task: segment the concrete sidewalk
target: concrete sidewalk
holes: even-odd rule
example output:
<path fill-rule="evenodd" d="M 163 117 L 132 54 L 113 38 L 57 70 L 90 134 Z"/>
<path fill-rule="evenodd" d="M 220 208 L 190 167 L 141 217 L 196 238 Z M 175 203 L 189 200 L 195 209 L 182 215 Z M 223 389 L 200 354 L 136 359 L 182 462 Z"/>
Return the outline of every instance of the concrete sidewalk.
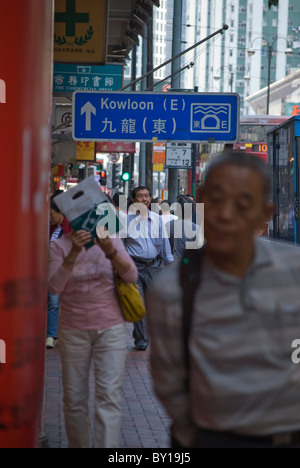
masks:
<path fill-rule="evenodd" d="M 120 444 L 120 448 L 169 448 L 169 437 L 168 433 L 170 422 L 168 417 L 154 394 L 152 387 L 152 382 L 149 367 L 149 351 L 142 352 L 134 350 L 131 336 L 132 330 L 132 325 L 128 324 L 128 351 L 125 371 L 122 402 L 123 414 Z M 46 352 L 45 400 L 44 423 L 44 431 L 48 439 L 50 448 L 67 448 L 67 441 L 65 429 L 62 398 L 63 394 L 60 357 L 58 348 Z M 90 415 L 91 435 L 93 432 L 94 382 L 92 371 L 90 377 Z"/>

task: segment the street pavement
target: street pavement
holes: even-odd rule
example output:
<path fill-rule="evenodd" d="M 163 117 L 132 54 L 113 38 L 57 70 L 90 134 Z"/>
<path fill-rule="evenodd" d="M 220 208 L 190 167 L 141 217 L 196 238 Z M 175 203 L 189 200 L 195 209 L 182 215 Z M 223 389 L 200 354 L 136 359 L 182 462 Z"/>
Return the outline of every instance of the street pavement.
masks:
<path fill-rule="evenodd" d="M 149 351 L 135 351 L 131 337 L 132 325 L 128 323 L 128 347 L 122 398 L 122 423 L 120 443 L 120 448 L 169 448 L 169 430 L 170 420 L 153 392 L 149 360 Z M 52 350 L 47 350 L 46 355 L 45 389 L 44 424 L 43 430 L 50 448 L 67 448 L 67 440 L 65 430 L 62 399 L 63 393 L 59 347 Z M 93 435 L 94 382 L 92 370 L 90 376 L 90 430 Z"/>

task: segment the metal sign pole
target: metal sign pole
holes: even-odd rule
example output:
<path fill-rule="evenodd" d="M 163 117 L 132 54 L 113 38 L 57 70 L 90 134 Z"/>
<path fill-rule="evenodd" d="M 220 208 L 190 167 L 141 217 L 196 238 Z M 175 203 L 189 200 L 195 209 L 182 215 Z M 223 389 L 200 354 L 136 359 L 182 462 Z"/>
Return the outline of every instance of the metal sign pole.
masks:
<path fill-rule="evenodd" d="M 139 78 L 130 83 L 122 88 L 121 91 L 123 91 L 127 89 L 136 83 L 142 80 L 143 80 L 150 75 L 155 73 L 157 71 L 185 54 L 189 52 L 195 48 L 219 34 L 223 34 L 229 27 L 225 24 L 222 28 L 216 31 L 210 35 L 203 39 L 198 42 L 184 51 L 178 54 L 160 65 L 152 70 L 146 73 Z"/>

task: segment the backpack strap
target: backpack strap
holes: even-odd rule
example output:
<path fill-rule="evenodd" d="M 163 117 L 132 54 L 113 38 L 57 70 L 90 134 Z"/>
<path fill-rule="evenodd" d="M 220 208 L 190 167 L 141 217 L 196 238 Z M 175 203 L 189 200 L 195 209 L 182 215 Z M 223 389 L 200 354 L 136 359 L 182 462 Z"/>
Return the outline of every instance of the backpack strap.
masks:
<path fill-rule="evenodd" d="M 171 248 L 172 254 L 174 254 L 175 242 L 175 221 L 173 220 L 171 220 L 169 225 L 170 227 L 170 235 L 169 240 Z"/>
<path fill-rule="evenodd" d="M 189 341 L 194 305 L 195 294 L 201 283 L 201 272 L 204 255 L 204 248 L 203 248 L 195 250 L 193 249 L 186 249 L 181 260 L 180 269 L 180 282 L 183 294 L 182 305 L 183 314 L 182 315 L 182 325 L 183 339 L 185 362 L 189 375 L 190 364 L 189 353 Z M 186 388 L 189 389 L 189 379 L 187 376 Z"/>

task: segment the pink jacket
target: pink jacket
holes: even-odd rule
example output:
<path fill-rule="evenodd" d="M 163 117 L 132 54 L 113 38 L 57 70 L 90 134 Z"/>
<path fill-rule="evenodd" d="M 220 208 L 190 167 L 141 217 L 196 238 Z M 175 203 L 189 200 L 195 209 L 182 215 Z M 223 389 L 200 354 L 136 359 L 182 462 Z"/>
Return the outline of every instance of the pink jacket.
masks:
<path fill-rule="evenodd" d="M 48 287 L 51 292 L 60 296 L 60 327 L 73 330 L 102 330 L 124 322 L 123 317 L 115 290 L 112 264 L 105 256 L 104 252 L 98 246 L 94 246 L 87 250 L 83 248 L 77 259 L 72 272 L 66 270 L 63 266 L 64 258 L 69 254 L 72 244 L 70 234 L 50 243 L 49 252 Z M 126 251 L 121 239 L 111 239 L 119 254 L 131 264 L 131 268 L 122 278 L 125 282 L 136 283 L 138 275 L 137 268 L 129 255 Z"/>

